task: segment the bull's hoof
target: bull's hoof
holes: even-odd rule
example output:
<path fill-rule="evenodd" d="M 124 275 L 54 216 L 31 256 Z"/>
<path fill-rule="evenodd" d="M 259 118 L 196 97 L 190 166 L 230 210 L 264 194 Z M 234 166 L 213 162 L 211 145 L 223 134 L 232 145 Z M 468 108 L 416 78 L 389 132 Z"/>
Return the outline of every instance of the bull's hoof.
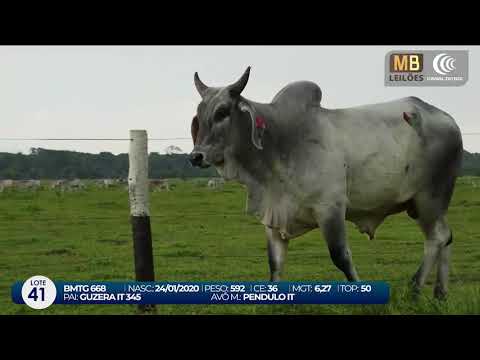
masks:
<path fill-rule="evenodd" d="M 447 299 L 447 291 L 438 286 L 435 286 L 434 291 L 434 298 L 441 301 L 446 301 Z"/>

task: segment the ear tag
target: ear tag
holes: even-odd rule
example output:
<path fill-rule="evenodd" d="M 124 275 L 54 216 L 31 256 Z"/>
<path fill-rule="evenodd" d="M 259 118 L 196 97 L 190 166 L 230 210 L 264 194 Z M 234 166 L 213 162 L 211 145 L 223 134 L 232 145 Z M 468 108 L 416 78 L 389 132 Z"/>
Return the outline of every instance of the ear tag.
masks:
<path fill-rule="evenodd" d="M 259 116 L 257 116 L 255 120 L 256 128 L 263 129 L 267 128 L 266 127 L 266 123 L 264 119 L 265 118 L 263 118 Z"/>

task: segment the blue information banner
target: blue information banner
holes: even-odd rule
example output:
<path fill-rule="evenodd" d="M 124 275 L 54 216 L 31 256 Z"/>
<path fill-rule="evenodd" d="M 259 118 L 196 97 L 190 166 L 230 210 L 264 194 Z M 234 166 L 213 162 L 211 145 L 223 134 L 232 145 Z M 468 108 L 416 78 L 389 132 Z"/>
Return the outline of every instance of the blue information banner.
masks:
<path fill-rule="evenodd" d="M 108 282 L 78 281 L 72 282 L 54 281 L 54 288 L 48 290 L 54 304 L 387 304 L 389 299 L 389 285 L 385 282 L 378 281 L 366 282 L 133 282 Z M 12 299 L 14 303 L 21 304 L 32 301 L 31 294 L 37 295 L 37 291 L 25 291 L 26 286 L 38 287 L 38 294 L 42 295 L 45 291 L 41 291 L 40 285 L 17 282 L 12 286 Z M 24 290 L 22 296 L 22 286 Z"/>

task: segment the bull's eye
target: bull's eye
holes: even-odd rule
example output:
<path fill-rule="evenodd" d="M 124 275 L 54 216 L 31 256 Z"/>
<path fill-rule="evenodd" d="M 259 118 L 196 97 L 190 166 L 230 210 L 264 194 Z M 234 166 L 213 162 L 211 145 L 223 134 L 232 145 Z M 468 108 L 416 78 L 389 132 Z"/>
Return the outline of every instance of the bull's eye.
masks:
<path fill-rule="evenodd" d="M 214 118 L 214 122 L 219 122 L 223 121 L 226 117 L 230 115 L 230 111 L 228 108 L 224 107 L 220 108 L 215 112 Z"/>

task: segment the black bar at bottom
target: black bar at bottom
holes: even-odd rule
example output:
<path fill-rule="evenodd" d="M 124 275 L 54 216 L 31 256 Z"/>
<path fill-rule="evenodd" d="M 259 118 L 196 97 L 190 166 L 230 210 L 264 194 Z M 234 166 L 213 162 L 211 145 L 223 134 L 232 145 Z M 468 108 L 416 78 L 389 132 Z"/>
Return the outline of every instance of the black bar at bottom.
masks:
<path fill-rule="evenodd" d="M 136 281 L 155 281 L 154 271 L 152 242 L 151 231 L 150 217 L 146 216 L 131 216 L 132 231 L 133 235 L 134 257 Z M 139 309 L 144 312 L 153 310 L 155 306 L 153 305 L 139 305 Z"/>

